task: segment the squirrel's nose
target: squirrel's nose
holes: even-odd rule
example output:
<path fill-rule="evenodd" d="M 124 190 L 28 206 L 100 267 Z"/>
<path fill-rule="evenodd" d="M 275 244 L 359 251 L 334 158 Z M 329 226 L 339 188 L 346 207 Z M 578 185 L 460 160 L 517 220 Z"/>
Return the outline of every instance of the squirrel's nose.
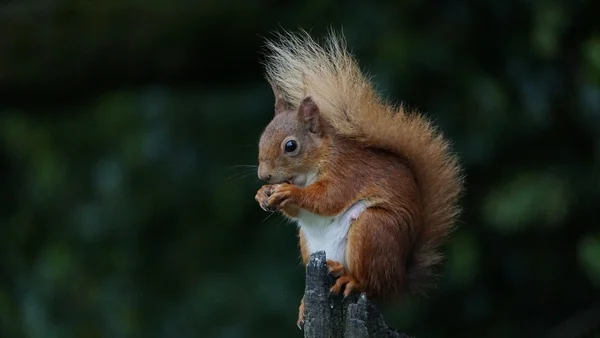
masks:
<path fill-rule="evenodd" d="M 265 171 L 267 170 L 260 170 L 263 168 L 259 168 L 258 172 L 258 176 L 260 180 L 265 181 L 269 181 L 272 177 L 273 176 Z"/>
<path fill-rule="evenodd" d="M 269 181 L 272 177 L 272 175 L 268 174 L 259 174 L 259 179 L 265 181 Z"/>

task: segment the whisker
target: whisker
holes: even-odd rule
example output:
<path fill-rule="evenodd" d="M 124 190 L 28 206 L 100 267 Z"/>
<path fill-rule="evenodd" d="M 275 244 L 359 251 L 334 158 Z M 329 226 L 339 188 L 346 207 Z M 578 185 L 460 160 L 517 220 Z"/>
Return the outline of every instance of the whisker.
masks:
<path fill-rule="evenodd" d="M 232 172 L 234 172 L 233 175 L 244 174 L 253 174 L 257 172 L 255 170 L 247 169 L 243 169 L 241 170 L 236 170 Z"/>
<path fill-rule="evenodd" d="M 250 168 L 257 169 L 258 167 L 258 165 L 251 165 L 241 164 L 239 165 L 233 165 L 229 167 L 232 168 Z"/>
<path fill-rule="evenodd" d="M 261 221 L 261 223 L 265 222 L 266 220 L 270 218 L 274 213 L 275 215 L 275 212 L 271 212 L 268 216 Z"/>
<path fill-rule="evenodd" d="M 247 177 L 250 175 L 256 175 L 257 170 L 259 166 L 253 165 L 234 165 L 229 168 L 231 169 L 235 169 L 235 171 L 240 171 L 234 173 L 230 176 L 226 179 L 228 180 L 235 179 L 242 179 Z"/>
<path fill-rule="evenodd" d="M 276 228 L 278 228 L 287 220 L 284 218 L 283 217 L 277 225 Z"/>
<path fill-rule="evenodd" d="M 254 174 L 254 172 L 249 172 L 251 173 L 238 173 L 234 174 L 227 178 L 227 180 L 236 179 L 243 179 L 248 177 L 249 176 Z"/>

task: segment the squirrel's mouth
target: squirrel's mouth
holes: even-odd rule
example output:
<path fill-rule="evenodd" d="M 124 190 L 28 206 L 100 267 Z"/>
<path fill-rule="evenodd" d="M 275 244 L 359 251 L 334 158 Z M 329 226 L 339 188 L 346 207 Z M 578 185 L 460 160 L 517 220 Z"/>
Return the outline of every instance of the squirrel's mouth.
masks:
<path fill-rule="evenodd" d="M 281 178 L 280 179 L 270 180 L 269 183 L 271 184 L 280 184 L 284 183 L 291 184 L 295 184 L 295 178 L 296 177 L 292 176 L 285 179 Z"/>

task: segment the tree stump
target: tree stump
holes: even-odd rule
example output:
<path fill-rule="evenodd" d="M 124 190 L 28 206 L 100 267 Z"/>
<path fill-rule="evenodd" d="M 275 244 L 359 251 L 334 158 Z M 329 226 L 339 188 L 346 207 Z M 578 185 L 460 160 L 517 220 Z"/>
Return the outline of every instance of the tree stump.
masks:
<path fill-rule="evenodd" d="M 304 297 L 305 310 L 304 323 L 304 338 L 411 338 L 389 327 L 377 307 L 369 301 L 365 294 L 353 294 L 344 299 L 343 295 L 334 295 L 330 293 L 330 288 L 336 280 L 328 274 L 326 255 L 323 250 L 312 254 L 306 269 L 306 281 Z"/>

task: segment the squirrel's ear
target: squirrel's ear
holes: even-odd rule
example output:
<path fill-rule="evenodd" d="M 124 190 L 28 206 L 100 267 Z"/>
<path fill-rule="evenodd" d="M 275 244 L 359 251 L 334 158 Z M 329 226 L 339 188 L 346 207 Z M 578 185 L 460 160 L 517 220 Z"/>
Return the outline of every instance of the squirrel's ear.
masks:
<path fill-rule="evenodd" d="M 275 97 L 275 106 L 274 104 L 275 115 L 277 115 L 288 110 L 289 109 L 289 105 L 285 98 L 281 89 L 277 86 L 272 83 L 271 82 L 271 86 Z"/>
<path fill-rule="evenodd" d="M 306 96 L 302 101 L 299 107 L 299 118 L 306 123 L 310 132 L 317 134 L 322 135 L 323 131 L 323 126 L 321 122 L 320 113 L 319 109 L 317 105 L 310 96 Z"/>

